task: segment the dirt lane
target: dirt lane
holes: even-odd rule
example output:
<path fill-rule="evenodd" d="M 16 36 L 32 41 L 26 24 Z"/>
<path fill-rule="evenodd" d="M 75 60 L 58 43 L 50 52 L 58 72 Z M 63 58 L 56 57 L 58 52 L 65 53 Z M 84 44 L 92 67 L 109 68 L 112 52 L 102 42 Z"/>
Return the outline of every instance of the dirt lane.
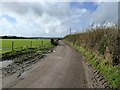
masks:
<path fill-rule="evenodd" d="M 32 69 L 27 72 L 26 72 L 19 78 L 17 82 L 12 83 L 8 85 L 7 86 L 7 87 L 16 88 L 76 88 L 93 87 L 90 84 L 91 81 L 90 81 L 85 78 L 89 78 L 88 76 L 86 77 L 86 74 L 90 74 L 88 72 L 86 73 L 85 67 L 86 67 L 82 60 L 82 56 L 74 50 L 67 45 L 63 45 L 62 41 L 61 43 L 60 41 L 60 45 L 55 48 L 54 52 L 45 57 L 42 61 L 38 62 Z"/>

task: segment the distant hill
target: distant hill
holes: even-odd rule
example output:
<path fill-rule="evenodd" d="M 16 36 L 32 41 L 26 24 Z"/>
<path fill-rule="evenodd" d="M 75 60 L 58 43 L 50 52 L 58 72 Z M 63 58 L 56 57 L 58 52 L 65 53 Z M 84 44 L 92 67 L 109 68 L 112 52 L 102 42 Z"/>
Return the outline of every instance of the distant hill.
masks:
<path fill-rule="evenodd" d="M 24 37 L 12 36 L 0 36 L 1 39 L 52 39 L 50 38 L 57 39 L 61 39 L 61 37 Z"/>
<path fill-rule="evenodd" d="M 28 39 L 26 37 L 22 37 L 12 36 L 0 36 L 0 38 L 5 39 Z"/>

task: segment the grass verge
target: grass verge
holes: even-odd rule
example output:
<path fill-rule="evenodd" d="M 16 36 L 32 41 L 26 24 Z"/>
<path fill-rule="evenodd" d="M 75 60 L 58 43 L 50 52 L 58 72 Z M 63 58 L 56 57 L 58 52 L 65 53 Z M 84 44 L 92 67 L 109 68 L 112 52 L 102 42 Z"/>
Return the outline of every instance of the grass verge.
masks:
<path fill-rule="evenodd" d="M 47 45 L 42 47 L 34 48 L 25 48 L 11 51 L 5 52 L 7 53 L 2 54 L 2 57 L 0 57 L 1 60 L 5 60 L 11 59 L 17 57 L 21 55 L 32 53 L 34 53 L 38 51 L 40 51 L 45 52 L 53 48 L 55 46 L 51 44 L 49 44 Z M 2 58 L 3 59 L 1 59 L 1 58 Z"/>
<path fill-rule="evenodd" d="M 68 44 L 72 45 L 74 48 L 84 56 L 87 58 L 88 63 L 92 65 L 100 74 L 101 75 L 103 76 L 105 80 L 109 83 L 110 87 L 114 89 L 120 90 L 120 67 L 118 66 L 114 66 L 107 63 L 107 59 L 106 61 L 103 57 L 97 55 L 96 53 L 89 50 L 87 50 L 79 46 L 75 45 L 73 45 L 69 42 Z"/>

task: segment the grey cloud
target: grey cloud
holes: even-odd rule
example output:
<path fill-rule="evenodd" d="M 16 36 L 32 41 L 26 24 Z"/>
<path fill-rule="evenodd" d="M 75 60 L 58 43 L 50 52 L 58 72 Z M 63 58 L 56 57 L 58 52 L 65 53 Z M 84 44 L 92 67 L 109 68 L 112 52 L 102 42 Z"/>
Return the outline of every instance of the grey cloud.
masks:
<path fill-rule="evenodd" d="M 19 14 L 23 14 L 27 12 L 28 10 L 27 6 L 26 8 L 24 4 L 25 3 L 20 3 L 22 4 L 15 2 L 3 2 L 2 4 L 2 8 L 4 11 L 8 10 L 6 11 L 11 11 Z"/>
<path fill-rule="evenodd" d="M 118 3 L 116 2 L 105 2 L 99 7 L 98 8 L 93 14 L 92 13 L 90 20 L 91 18 L 90 22 L 93 23 L 93 22 L 96 23 L 100 23 L 105 21 L 108 22 L 116 23 L 118 19 Z"/>
<path fill-rule="evenodd" d="M 68 2 L 64 3 L 65 2 L 61 3 L 47 3 L 45 4 L 47 5 L 43 6 L 45 13 L 46 13 L 51 16 L 54 17 L 59 18 L 57 19 L 62 19 L 67 17 L 71 14 L 70 13 L 71 8 L 69 3 Z"/>
<path fill-rule="evenodd" d="M 12 11 L 10 12 L 18 13 L 16 14 L 22 15 L 26 14 L 30 12 L 34 12 L 32 13 L 38 16 L 40 16 L 44 13 L 43 12 L 42 8 L 40 4 L 38 6 L 38 3 L 22 2 L 3 2 L 2 5 L 3 10 Z"/>

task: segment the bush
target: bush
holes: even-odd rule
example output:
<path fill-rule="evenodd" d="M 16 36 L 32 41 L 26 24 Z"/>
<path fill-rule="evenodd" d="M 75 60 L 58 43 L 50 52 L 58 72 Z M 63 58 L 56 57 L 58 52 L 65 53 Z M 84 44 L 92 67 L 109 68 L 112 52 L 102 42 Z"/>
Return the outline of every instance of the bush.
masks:
<path fill-rule="evenodd" d="M 82 46 L 83 47 L 87 49 L 88 50 L 92 50 L 96 52 L 97 51 L 102 55 L 105 57 L 106 54 L 104 54 L 106 50 L 106 47 L 108 47 L 109 51 L 109 55 L 110 53 L 113 58 L 112 64 L 115 65 L 116 65 L 120 64 L 120 56 L 119 58 L 120 54 L 119 56 L 120 49 L 118 49 L 120 45 L 118 44 L 120 44 L 119 39 L 120 41 L 120 35 L 118 35 L 118 31 L 116 27 L 114 26 L 112 27 L 103 28 L 99 27 L 94 29 L 87 30 L 86 32 L 82 33 L 75 34 L 71 35 L 67 35 L 64 39 L 70 42 L 74 45 Z"/>
<path fill-rule="evenodd" d="M 106 46 L 108 45 L 108 41 L 107 41 L 106 37 L 103 37 L 100 41 L 98 50 L 100 53 L 100 54 L 104 55 L 105 49 L 106 51 Z"/>

